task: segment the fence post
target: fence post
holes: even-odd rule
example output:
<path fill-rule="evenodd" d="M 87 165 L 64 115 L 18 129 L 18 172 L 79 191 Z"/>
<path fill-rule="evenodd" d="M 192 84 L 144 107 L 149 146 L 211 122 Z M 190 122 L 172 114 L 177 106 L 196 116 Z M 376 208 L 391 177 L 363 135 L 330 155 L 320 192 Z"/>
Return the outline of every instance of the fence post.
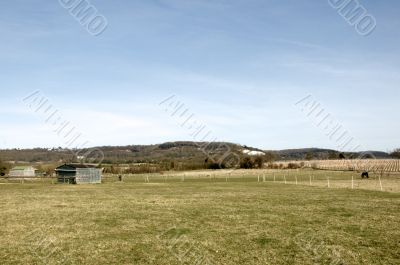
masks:
<path fill-rule="evenodd" d="M 310 186 L 312 186 L 312 178 L 311 173 L 309 177 L 310 177 Z"/>
<path fill-rule="evenodd" d="M 381 177 L 379 174 L 379 179 L 380 187 L 381 191 L 383 191 L 382 180 L 381 181 Z"/>
<path fill-rule="evenodd" d="M 352 189 L 354 189 L 354 176 L 352 174 Z"/>
<path fill-rule="evenodd" d="M 328 188 L 330 188 L 330 180 L 328 175 L 327 179 L 328 183 Z"/>

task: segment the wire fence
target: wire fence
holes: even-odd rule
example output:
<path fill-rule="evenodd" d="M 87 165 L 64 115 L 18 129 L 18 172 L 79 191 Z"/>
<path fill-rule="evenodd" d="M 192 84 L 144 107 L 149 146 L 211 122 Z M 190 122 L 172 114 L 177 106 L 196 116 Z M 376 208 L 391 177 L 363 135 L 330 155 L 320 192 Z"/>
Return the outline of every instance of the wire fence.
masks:
<path fill-rule="evenodd" d="M 400 173 L 370 173 L 368 178 L 361 178 L 361 172 L 349 171 L 304 170 L 240 170 L 232 171 L 222 170 L 220 171 L 203 171 L 181 172 L 170 172 L 158 174 L 150 174 L 106 175 L 102 178 L 104 183 L 122 182 L 131 183 L 162 183 L 185 182 L 226 182 L 269 183 L 310 186 L 316 187 L 335 188 L 362 189 L 392 192 L 400 192 Z M 121 176 L 121 181 L 118 177 Z"/>
<path fill-rule="evenodd" d="M 370 173 L 368 178 L 361 178 L 361 172 L 353 171 L 335 171 L 323 170 L 299 169 L 297 170 L 237 170 L 233 171 L 225 170 L 218 170 L 212 171 L 208 170 L 198 171 L 154 173 L 150 174 L 104 174 L 102 178 L 102 183 L 108 184 L 117 183 L 140 183 L 147 184 L 180 183 L 205 182 L 214 183 L 218 182 L 235 183 L 279 184 L 309 186 L 333 189 L 337 188 L 374 190 L 388 192 L 400 192 L 400 173 Z M 54 177 L 36 178 L 19 178 L 1 177 L 0 184 L 16 184 L 39 183 L 56 184 L 58 179 Z"/>

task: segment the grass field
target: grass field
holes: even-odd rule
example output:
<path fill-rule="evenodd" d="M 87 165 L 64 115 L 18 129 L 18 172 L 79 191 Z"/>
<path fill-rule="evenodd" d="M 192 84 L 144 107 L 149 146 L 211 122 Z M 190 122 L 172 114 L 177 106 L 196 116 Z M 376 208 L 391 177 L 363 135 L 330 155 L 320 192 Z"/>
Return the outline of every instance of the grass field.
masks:
<path fill-rule="evenodd" d="M 258 181 L 263 172 L 252 171 L 248 174 L 237 172 L 218 175 L 212 172 L 191 172 L 160 176 L 126 176 L 120 184 L 112 176 L 107 177 L 104 184 L 83 186 L 69 185 L 54 185 L 48 182 L 23 183 L 0 183 L 0 264 L 7 264 L 400 264 L 400 194 L 395 191 L 383 192 L 367 189 L 335 188 L 328 189 L 324 183 L 327 172 L 312 174 L 312 181 L 316 184 L 321 179 L 321 185 L 307 186 L 309 172 L 297 175 L 299 185 L 295 185 L 296 173 L 276 172 L 274 183 L 272 171 L 265 173 L 266 182 Z M 347 175 L 330 172 L 331 178 L 349 184 Z"/>
<path fill-rule="evenodd" d="M 219 182 L 270 182 L 296 185 L 301 185 L 332 188 L 363 189 L 368 190 L 392 192 L 400 193 L 400 173 L 390 173 L 388 172 L 383 174 L 370 172 L 370 179 L 361 179 L 361 173 L 354 171 L 339 171 L 317 170 L 306 169 L 300 170 L 264 170 L 254 169 L 252 170 L 222 170 L 214 171 L 206 170 L 183 172 L 168 172 L 164 174 L 150 174 L 124 175 L 124 180 L 127 182 L 142 183 L 146 182 L 153 183 L 192 182 L 208 182 L 212 183 Z M 107 183 L 115 183 L 118 179 L 118 175 L 105 175 L 103 181 Z"/>
<path fill-rule="evenodd" d="M 286 166 L 290 163 L 294 163 L 296 164 L 303 163 L 305 167 L 312 168 L 316 168 L 326 170 L 355 170 L 362 171 L 379 172 L 383 171 L 388 172 L 400 172 L 400 160 L 398 159 L 344 159 L 339 160 L 322 160 L 300 161 L 294 161 L 276 162 L 276 164 L 281 164 Z"/>

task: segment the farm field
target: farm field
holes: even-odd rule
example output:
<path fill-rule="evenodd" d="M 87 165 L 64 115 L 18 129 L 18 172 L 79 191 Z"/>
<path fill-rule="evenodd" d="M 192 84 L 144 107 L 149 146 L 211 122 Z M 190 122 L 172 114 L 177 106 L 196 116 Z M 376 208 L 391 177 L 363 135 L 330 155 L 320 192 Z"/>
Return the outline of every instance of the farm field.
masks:
<path fill-rule="evenodd" d="M 194 182 L 271 182 L 292 185 L 301 185 L 332 188 L 337 188 L 360 189 L 391 192 L 400 192 L 400 173 L 389 172 L 383 173 L 379 173 L 369 172 L 370 179 L 361 179 L 361 173 L 353 171 L 338 171 L 303 169 L 301 170 L 264 170 L 255 169 L 251 170 L 222 170 L 214 171 L 206 170 L 182 172 L 167 172 L 163 174 L 149 174 L 123 175 L 124 182 L 148 183 Z M 118 181 L 118 175 L 109 175 L 104 176 L 103 181 L 106 183 L 110 182 L 112 183 Z"/>
<path fill-rule="evenodd" d="M 351 190 L 351 176 L 349 172 L 307 171 L 252 171 L 216 172 L 212 171 L 126 176 L 118 183 L 116 176 L 106 176 L 102 185 L 53 185 L 49 180 L 23 183 L 5 182 L 0 183 L 0 258 L 1 264 L 318 264 L 399 264 L 400 220 L 400 196 L 396 187 L 398 179 L 396 175 L 384 176 L 384 183 L 391 183 L 392 190 L 386 185 L 387 192 L 376 191 L 371 183 L 377 183 L 374 175 L 368 180 L 359 180 L 359 187 Z M 327 188 L 325 180 L 329 175 L 331 188 Z M 335 183 L 346 183 L 344 187 L 334 186 Z M 307 184 L 310 174 L 313 187 Z"/>
<path fill-rule="evenodd" d="M 353 160 L 345 159 L 342 160 L 323 160 L 301 161 L 294 161 L 276 162 L 277 164 L 281 164 L 286 166 L 290 163 L 303 163 L 305 167 L 326 170 L 336 170 L 351 171 L 355 170 L 356 171 L 385 172 L 400 172 L 400 159 L 355 159 Z"/>

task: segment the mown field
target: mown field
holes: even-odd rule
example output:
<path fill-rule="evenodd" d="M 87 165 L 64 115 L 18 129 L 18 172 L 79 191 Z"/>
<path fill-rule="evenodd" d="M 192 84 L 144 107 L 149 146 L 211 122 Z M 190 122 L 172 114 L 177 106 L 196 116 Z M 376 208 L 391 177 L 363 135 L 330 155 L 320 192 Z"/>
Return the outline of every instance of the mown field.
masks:
<path fill-rule="evenodd" d="M 115 176 L 106 176 L 104 184 L 83 186 L 53 184 L 49 181 L 15 183 L 11 181 L 0 183 L 0 264 L 7 264 L 400 264 L 400 195 L 395 189 L 385 192 L 361 187 L 353 189 L 347 185 L 352 177 L 333 172 L 311 172 L 312 184 L 321 181 L 321 185 L 308 186 L 310 172 L 288 172 L 252 171 L 245 173 L 239 172 L 218 174 L 211 172 L 191 172 L 161 175 L 124 176 L 124 182 L 118 182 Z M 346 183 L 346 187 L 327 187 L 324 181 L 327 177 Z M 377 182 L 374 177 L 364 183 Z M 394 185 L 398 184 L 396 179 L 392 177 Z"/>
<path fill-rule="evenodd" d="M 281 164 L 286 166 L 290 163 L 303 163 L 305 167 L 326 170 L 350 170 L 376 172 L 400 172 L 400 160 L 398 159 L 343 159 L 341 160 L 322 160 L 300 161 L 294 161 L 276 162 L 277 164 Z"/>
<path fill-rule="evenodd" d="M 377 173 L 373 172 L 369 172 L 369 179 L 361 179 L 361 172 L 353 171 L 340 171 L 318 170 L 307 169 L 291 170 L 281 170 L 253 169 L 251 170 L 219 170 L 215 171 L 209 170 L 205 170 L 181 172 L 170 172 L 150 174 L 142 174 L 122 175 L 125 182 L 144 183 L 162 183 L 185 182 L 207 182 L 211 183 L 220 182 L 266 182 L 281 183 L 291 185 L 302 185 L 319 187 L 334 188 L 361 189 L 377 191 L 396 192 L 400 192 L 400 173 L 394 172 Z M 115 183 L 118 179 L 118 175 L 106 174 L 103 178 L 104 183 Z"/>

